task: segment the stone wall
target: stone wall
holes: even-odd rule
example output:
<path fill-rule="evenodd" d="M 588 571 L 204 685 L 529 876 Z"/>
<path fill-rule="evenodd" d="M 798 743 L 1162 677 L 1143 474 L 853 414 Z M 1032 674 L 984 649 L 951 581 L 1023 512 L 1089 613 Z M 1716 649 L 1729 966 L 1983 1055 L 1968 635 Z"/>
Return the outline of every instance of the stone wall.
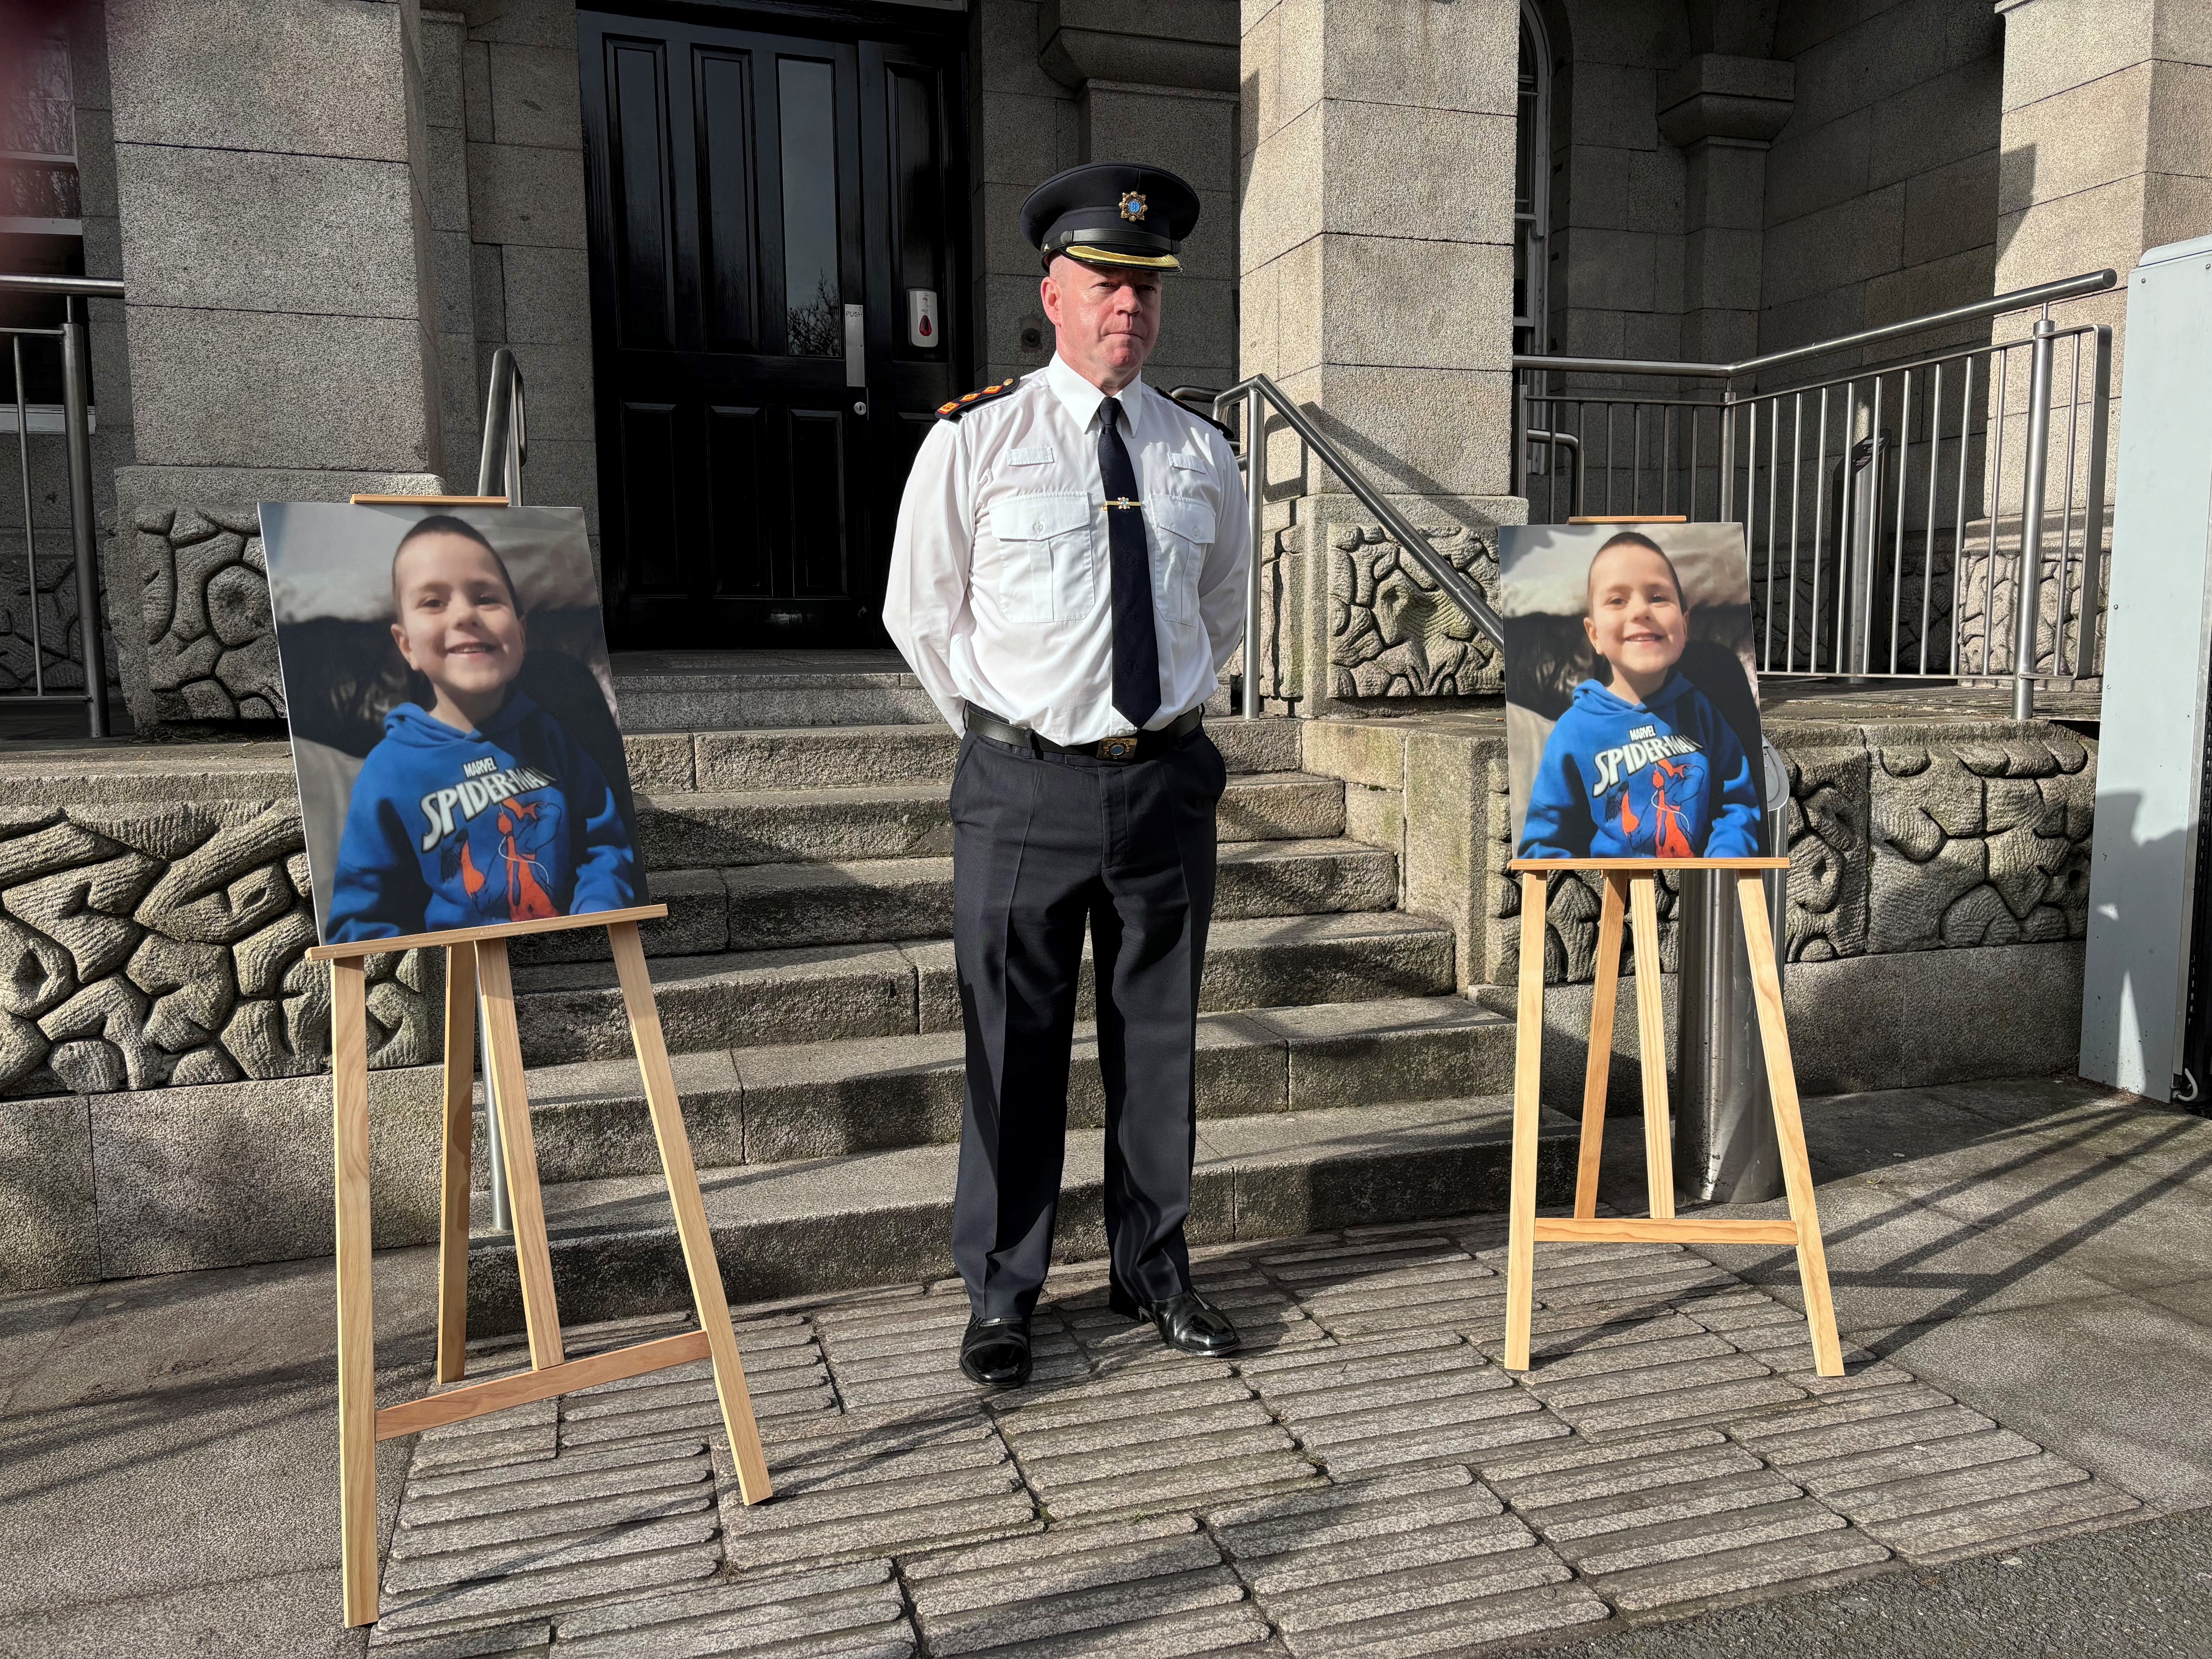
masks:
<path fill-rule="evenodd" d="M 181 775 L 161 771 L 157 755 L 115 771 L 11 767 L 9 805 L 0 806 L 0 1094 L 20 1097 L 287 1078 L 327 1070 L 328 975 L 302 957 L 315 935 L 298 805 L 281 747 L 270 757 L 255 745 L 246 763 Z M 386 1067 L 428 1062 L 438 1040 L 428 956 L 416 952 L 371 958 L 368 1002 L 372 1065 Z"/>
<path fill-rule="evenodd" d="M 2078 941 L 2086 937 L 2088 868 L 2094 797 L 2094 744 L 2042 722 L 1895 721 L 1861 726 L 1778 722 L 1769 729 L 1791 773 L 1785 951 L 1792 963 L 1926 951 Z M 1407 907 L 1449 918 L 1458 934 L 1462 987 L 1512 984 L 1517 972 L 1520 881 L 1506 869 L 1511 853 L 1504 732 L 1498 715 L 1486 711 L 1316 722 L 1306 738 L 1306 768 L 1348 781 L 1350 823 L 1381 826 L 1406 869 Z M 1547 981 L 1560 985 L 1591 980 L 1601 890 L 1593 882 L 1554 881 L 1547 910 Z M 1674 969 L 1673 890 L 1662 879 L 1662 970 Z"/>

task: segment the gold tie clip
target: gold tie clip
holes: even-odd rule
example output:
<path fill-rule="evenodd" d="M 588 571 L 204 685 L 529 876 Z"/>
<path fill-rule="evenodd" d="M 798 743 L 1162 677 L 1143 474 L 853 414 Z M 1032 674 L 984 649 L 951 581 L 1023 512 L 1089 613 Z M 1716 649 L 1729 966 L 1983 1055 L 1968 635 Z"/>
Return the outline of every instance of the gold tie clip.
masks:
<path fill-rule="evenodd" d="M 1109 508 L 1135 509 L 1139 507 L 1140 502 L 1136 500 L 1127 498 L 1113 498 L 1106 501 L 1105 505 Z"/>

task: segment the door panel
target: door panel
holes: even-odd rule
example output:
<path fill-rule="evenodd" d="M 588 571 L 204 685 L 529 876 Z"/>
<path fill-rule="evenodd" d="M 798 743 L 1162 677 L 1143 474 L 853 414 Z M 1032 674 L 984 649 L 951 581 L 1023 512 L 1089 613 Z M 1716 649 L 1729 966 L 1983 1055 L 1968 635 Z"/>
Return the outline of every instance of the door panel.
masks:
<path fill-rule="evenodd" d="M 626 647 L 880 644 L 879 604 L 900 489 L 933 410 L 965 385 L 960 110 L 963 72 L 957 40 L 816 38 L 580 13 L 604 536 L 611 633 Z M 860 306 L 866 384 L 848 386 L 847 315 Z"/>

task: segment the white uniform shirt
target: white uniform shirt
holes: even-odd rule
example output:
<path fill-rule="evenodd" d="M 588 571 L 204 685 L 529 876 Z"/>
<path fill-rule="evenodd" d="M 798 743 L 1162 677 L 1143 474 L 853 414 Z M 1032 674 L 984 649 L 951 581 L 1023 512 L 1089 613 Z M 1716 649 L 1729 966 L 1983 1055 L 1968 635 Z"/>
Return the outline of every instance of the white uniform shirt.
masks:
<path fill-rule="evenodd" d="M 890 637 L 956 731 L 969 703 L 1059 744 L 1088 744 L 1131 729 L 1112 702 L 1111 555 L 1097 450 L 1103 394 L 1056 356 L 1048 368 L 954 420 L 939 420 L 921 445 L 903 491 L 883 616 Z M 1137 476 L 1151 564 L 1162 701 L 1148 726 L 1164 727 L 1210 696 L 1242 636 L 1249 542 L 1244 492 L 1232 452 L 1218 429 L 1139 380 L 1122 391 L 1123 437 Z"/>

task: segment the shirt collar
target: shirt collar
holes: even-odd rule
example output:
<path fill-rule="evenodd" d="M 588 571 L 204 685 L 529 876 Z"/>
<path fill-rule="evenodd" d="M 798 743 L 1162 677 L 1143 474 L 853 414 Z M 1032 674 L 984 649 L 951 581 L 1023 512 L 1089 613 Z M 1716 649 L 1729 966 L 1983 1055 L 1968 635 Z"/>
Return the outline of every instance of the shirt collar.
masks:
<path fill-rule="evenodd" d="M 1049 386 L 1081 428 L 1087 429 L 1096 418 L 1106 395 L 1055 354 L 1044 375 Z M 1130 395 L 1143 385 L 1140 375 L 1118 395 L 1121 400 L 1125 420 L 1133 423 L 1136 404 Z"/>

